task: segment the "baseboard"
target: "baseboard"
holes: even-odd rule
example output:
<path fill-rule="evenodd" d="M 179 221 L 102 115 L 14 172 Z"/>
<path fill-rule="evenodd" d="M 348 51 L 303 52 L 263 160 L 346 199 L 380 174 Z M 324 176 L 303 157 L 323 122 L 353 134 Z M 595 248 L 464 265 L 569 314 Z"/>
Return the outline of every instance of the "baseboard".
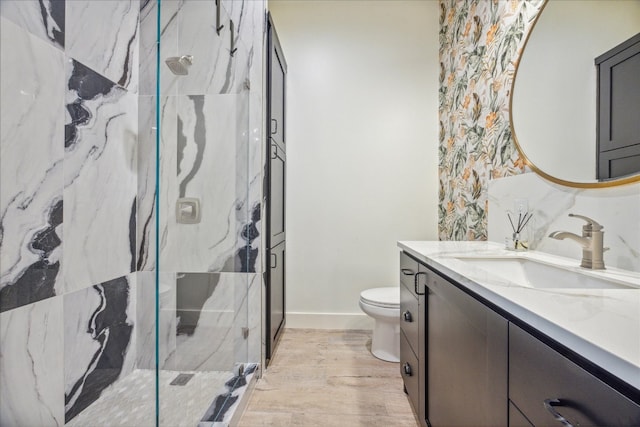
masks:
<path fill-rule="evenodd" d="M 360 330 L 362 329 L 369 330 L 373 329 L 374 323 L 373 319 L 363 313 L 316 313 L 294 312 L 286 312 L 286 328 L 299 329 L 317 329 Z"/>

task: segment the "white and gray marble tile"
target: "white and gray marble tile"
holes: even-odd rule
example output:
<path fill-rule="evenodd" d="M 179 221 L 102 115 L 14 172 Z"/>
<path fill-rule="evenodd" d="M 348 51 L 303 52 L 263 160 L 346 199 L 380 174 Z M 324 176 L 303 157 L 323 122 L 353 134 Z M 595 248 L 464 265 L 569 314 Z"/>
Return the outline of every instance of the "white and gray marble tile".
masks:
<path fill-rule="evenodd" d="M 64 222 L 63 245 L 67 262 L 63 265 L 66 293 L 128 274 L 136 269 L 135 256 L 136 249 L 137 141 L 137 97 L 75 60 L 68 62 L 67 123 L 65 131 L 64 190 Z"/>
<path fill-rule="evenodd" d="M 63 306 L 62 297 L 55 297 L 0 314 L 0 426 L 64 426 L 63 365 Z"/>
<path fill-rule="evenodd" d="M 160 216 L 162 233 L 160 245 L 161 255 L 160 265 L 167 271 L 203 272 L 226 271 L 240 271 L 241 264 L 238 258 L 239 251 L 245 246 L 245 242 L 240 236 L 246 221 L 246 190 L 241 194 L 237 194 L 238 169 L 246 171 L 246 152 L 237 153 L 237 95 L 214 95 L 210 96 L 182 96 L 177 98 L 177 114 L 172 124 L 169 105 L 163 109 L 161 164 L 161 205 Z M 200 199 L 201 209 L 201 221 L 197 224 L 177 224 L 174 205 L 179 197 L 192 197 Z"/>
<path fill-rule="evenodd" d="M 157 129 L 156 118 L 156 96 L 138 96 L 138 105 L 137 178 L 138 191 L 137 195 L 136 258 L 136 270 L 141 271 L 147 271 L 154 270 L 156 266 L 155 252 L 156 238 L 155 221 L 157 177 L 156 172 L 157 168 L 156 161 L 157 150 L 156 145 L 156 133 Z"/>
<path fill-rule="evenodd" d="M 136 335 L 135 326 L 136 293 L 135 273 L 99 284 L 64 296 L 64 374 L 65 422 L 68 422 L 97 400 L 101 394 L 119 379 L 133 371 L 135 364 Z"/>
<path fill-rule="evenodd" d="M 179 30 L 178 49 L 181 55 L 192 55 L 194 59 L 188 75 L 178 79 L 178 94 L 183 95 L 194 95 L 228 93 L 237 93 L 239 81 L 237 75 L 238 64 L 245 64 L 243 50 L 237 43 L 238 51 L 231 56 L 231 38 L 229 18 L 223 7 L 221 11 L 221 23 L 224 27 L 217 33 L 216 28 L 216 5 L 215 0 L 185 0 L 178 14 L 178 26 Z"/>
<path fill-rule="evenodd" d="M 60 51 L 0 16 L 1 43 L 0 56 L 0 107 L 2 111 L 0 118 L 0 180 L 2 184 L 0 197 L 0 312 L 56 295 L 61 290 L 62 234 L 63 139 L 64 115 L 64 56 Z"/>
<path fill-rule="evenodd" d="M 258 369 L 258 364 L 254 363 L 245 363 L 237 365 L 235 375 L 225 383 L 225 388 L 224 392 L 215 397 L 211 405 L 207 410 L 199 424 L 198 427 L 213 427 L 231 425 L 234 417 L 235 413 L 243 402 L 249 385 L 253 381 Z"/>
<path fill-rule="evenodd" d="M 140 57 L 139 94 L 144 95 L 156 95 L 157 65 L 158 13 L 156 0 L 140 0 Z M 181 0 L 163 0 L 161 4 L 160 17 L 160 81 L 161 87 L 160 92 L 162 96 L 175 95 L 179 76 L 174 75 L 164 63 L 167 58 L 180 55 L 178 51 L 178 15 L 182 2 Z"/>
<path fill-rule="evenodd" d="M 238 348 L 246 344 L 237 342 L 247 321 L 247 275 L 235 273 L 178 273 L 176 296 L 176 315 L 178 319 L 176 351 L 169 357 L 163 368 L 184 371 L 229 371 L 238 361 L 236 354 Z"/>
<path fill-rule="evenodd" d="M 563 187 L 546 181 L 531 172 L 521 175 L 490 181 L 489 190 L 488 236 L 491 241 L 504 242 L 504 238 L 511 235 L 512 231 L 507 216 L 507 211 L 513 211 L 515 199 L 527 198 L 529 209 L 534 214 L 527 227 L 532 249 L 580 260 L 582 255 L 581 248 L 574 242 L 567 240 L 557 240 L 547 237 L 551 232 L 559 230 L 581 234 L 582 220 L 568 217 L 569 213 L 580 214 L 591 218 L 604 226 L 604 246 L 610 248 L 604 255 L 605 265 L 640 272 L 640 228 L 637 223 L 640 216 L 640 184 L 636 183 L 622 186 L 600 189 L 582 189 Z"/>
<path fill-rule="evenodd" d="M 251 362 L 260 363 L 261 355 L 261 327 L 262 319 L 261 306 L 262 302 L 261 285 L 261 274 L 257 273 L 248 275 L 249 277 L 247 303 L 247 326 L 249 330 L 249 335 L 247 341 L 247 356 L 246 361 Z"/>
<path fill-rule="evenodd" d="M 140 4 L 138 0 L 102 0 L 100 1 L 67 1 L 66 6 L 66 21 L 65 42 L 67 55 L 86 65 L 121 86 L 133 92 L 137 92 L 138 88 L 139 58 L 139 26 Z"/>
<path fill-rule="evenodd" d="M 175 273 L 159 273 L 159 304 L 158 320 L 156 320 L 156 295 L 155 272 L 147 271 L 137 272 L 137 292 L 136 323 L 137 343 L 136 356 L 137 360 L 136 367 L 140 369 L 155 369 L 156 363 L 156 347 L 159 351 L 158 356 L 159 366 L 163 368 L 169 355 L 175 352 L 176 342 L 176 286 Z M 156 322 L 158 322 L 158 330 L 156 335 Z"/>
<path fill-rule="evenodd" d="M 46 41 L 60 50 L 64 50 L 65 44 L 65 0 L 2 0 L 0 3 L 0 16 L 8 19 L 38 38 Z M 12 40 L 8 39 L 3 38 L 3 40 Z"/>

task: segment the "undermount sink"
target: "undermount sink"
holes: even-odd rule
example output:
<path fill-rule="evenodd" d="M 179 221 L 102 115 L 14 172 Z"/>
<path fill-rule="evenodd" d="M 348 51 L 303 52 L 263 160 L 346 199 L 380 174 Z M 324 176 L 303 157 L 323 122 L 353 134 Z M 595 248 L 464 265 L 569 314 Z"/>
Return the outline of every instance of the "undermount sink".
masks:
<path fill-rule="evenodd" d="M 467 264 L 481 269 L 502 279 L 520 286 L 535 288 L 562 288 L 585 289 L 639 289 L 635 286 L 615 279 L 582 273 L 574 268 L 551 265 L 537 260 L 521 257 L 489 257 L 467 256 L 456 256 L 455 258 Z"/>

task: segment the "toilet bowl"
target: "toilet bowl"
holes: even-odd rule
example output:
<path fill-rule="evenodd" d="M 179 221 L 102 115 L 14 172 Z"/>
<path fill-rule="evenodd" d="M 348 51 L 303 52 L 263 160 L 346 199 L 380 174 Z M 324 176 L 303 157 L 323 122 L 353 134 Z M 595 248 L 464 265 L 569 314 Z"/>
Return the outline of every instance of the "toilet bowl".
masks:
<path fill-rule="evenodd" d="M 384 288 L 375 288 L 362 291 L 360 295 L 359 305 L 363 312 L 373 318 L 375 322 L 372 336 L 371 351 L 374 356 L 382 360 L 393 362 L 399 362 L 400 344 L 400 291 L 399 287 L 386 287 Z"/>

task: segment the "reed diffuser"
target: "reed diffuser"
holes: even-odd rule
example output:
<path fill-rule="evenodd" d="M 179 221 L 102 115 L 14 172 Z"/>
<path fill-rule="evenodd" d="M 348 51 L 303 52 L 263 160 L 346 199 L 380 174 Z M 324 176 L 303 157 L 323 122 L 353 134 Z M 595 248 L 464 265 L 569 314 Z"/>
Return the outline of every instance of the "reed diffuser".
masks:
<path fill-rule="evenodd" d="M 506 212 L 513 231 L 512 238 L 510 239 L 505 239 L 505 244 L 508 249 L 519 251 L 528 250 L 529 246 L 528 239 L 524 235 L 525 228 L 533 214 L 526 211 L 522 211 L 518 213 L 517 222 L 514 213 L 513 218 L 511 212 Z"/>

